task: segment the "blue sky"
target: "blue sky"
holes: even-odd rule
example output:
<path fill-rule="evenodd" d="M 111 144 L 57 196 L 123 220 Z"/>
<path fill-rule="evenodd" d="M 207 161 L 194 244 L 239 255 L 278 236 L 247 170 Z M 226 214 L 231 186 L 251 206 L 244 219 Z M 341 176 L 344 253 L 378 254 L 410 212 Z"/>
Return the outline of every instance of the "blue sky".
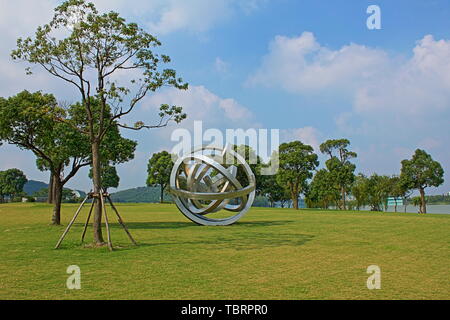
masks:
<path fill-rule="evenodd" d="M 448 145 L 450 129 L 450 2 L 443 0 L 438 1 L 288 0 L 212 0 L 158 0 L 152 1 L 98 0 L 93 2 L 102 10 L 117 10 L 130 21 L 135 21 L 158 37 L 163 43 L 161 50 L 172 57 L 172 65 L 192 88 L 186 93 L 164 90 L 146 99 L 131 119 L 152 121 L 155 115 L 155 107 L 160 103 L 176 103 L 186 108 L 189 118 L 182 126 L 190 129 L 194 120 L 203 120 L 205 127 L 228 128 L 251 127 L 280 129 L 283 141 L 299 139 L 314 146 L 330 138 L 348 138 L 358 153 L 357 170 L 365 173 L 394 174 L 399 172 L 401 160 L 411 157 L 417 147 L 423 148 L 444 165 L 446 182 L 441 188 L 429 189 L 431 193 L 450 192 L 450 153 Z M 4 76 L 0 81 L 0 95 L 10 96 L 24 89 L 52 92 L 61 100 L 75 101 L 77 93 L 39 70 L 33 78 L 26 77 L 22 71 L 25 65 L 13 64 L 8 56 L 18 36 L 31 35 L 37 26 L 49 21 L 52 8 L 61 1 L 0 0 L 0 67 Z M 139 146 L 135 161 L 118 167 L 122 179 L 120 189 L 145 185 L 146 163 L 153 152 L 171 148 L 170 135 L 175 126 L 161 130 L 132 133 L 124 132 L 125 136 L 138 140 Z M 35 169 L 34 155 L 9 146 L 0 148 L 0 170 L 15 166 L 25 171 L 29 178 L 47 181 L 47 175 Z M 375 4 L 381 8 L 382 30 L 370 30 L 366 27 L 367 7 Z M 68 186 L 85 190 L 91 188 L 86 169 Z M 10 12 L 21 12 L 20 16 L 11 15 Z"/>

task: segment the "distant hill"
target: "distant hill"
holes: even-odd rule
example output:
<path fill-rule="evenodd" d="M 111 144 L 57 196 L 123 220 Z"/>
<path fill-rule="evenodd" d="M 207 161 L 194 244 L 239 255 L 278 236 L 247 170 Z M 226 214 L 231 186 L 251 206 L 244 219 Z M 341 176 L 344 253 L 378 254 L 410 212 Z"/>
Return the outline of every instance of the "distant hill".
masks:
<path fill-rule="evenodd" d="M 30 180 L 24 185 L 24 191 L 28 196 L 32 196 L 37 192 L 43 189 L 48 189 L 49 184 L 40 181 Z M 86 197 L 86 193 L 82 191 L 78 190 L 74 190 L 78 192 L 80 197 L 82 198 Z M 73 189 L 65 188 L 64 189 L 71 190 Z"/>
<path fill-rule="evenodd" d="M 24 186 L 24 191 L 28 196 L 32 196 L 35 192 L 39 191 L 45 188 L 48 188 L 48 184 L 43 182 L 31 180 L 29 180 Z"/>
<path fill-rule="evenodd" d="M 114 193 L 111 194 L 111 197 L 114 202 L 133 203 L 160 203 L 160 187 L 139 187 L 137 188 L 125 190 Z M 171 195 L 165 192 L 164 199 L 165 202 L 171 202 L 172 200 Z"/>

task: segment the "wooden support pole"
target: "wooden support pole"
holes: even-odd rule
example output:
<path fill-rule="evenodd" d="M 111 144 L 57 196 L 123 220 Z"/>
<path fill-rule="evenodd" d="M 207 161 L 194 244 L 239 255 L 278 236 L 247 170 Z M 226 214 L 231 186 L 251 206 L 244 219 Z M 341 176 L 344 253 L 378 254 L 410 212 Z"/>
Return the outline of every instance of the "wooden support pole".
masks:
<path fill-rule="evenodd" d="M 109 224 L 108 219 L 105 203 L 103 194 L 103 190 L 101 188 L 100 193 L 100 197 L 101 205 L 102 205 L 105 217 L 105 223 L 107 231 L 107 235 L 108 247 L 110 251 L 113 251 L 112 243 L 111 240 Z"/>
<path fill-rule="evenodd" d="M 62 235 L 57 244 L 55 248 L 56 249 L 58 249 L 60 246 L 62 242 L 72 226 L 79 214 L 82 208 L 88 199 L 89 198 L 89 194 L 83 201 L 76 212 L 71 221 Z"/>
<path fill-rule="evenodd" d="M 82 244 L 84 241 L 84 240 L 87 229 L 90 219 L 92 213 L 96 200 L 96 198 L 93 198 L 92 204 L 86 221 L 82 235 L 81 242 Z"/>
<path fill-rule="evenodd" d="M 137 246 L 138 245 L 131 235 L 121 217 L 118 211 L 114 205 L 109 195 L 106 196 L 113 210 L 116 214 L 118 218 L 118 220 L 120 224 L 124 229 L 132 243 Z"/>

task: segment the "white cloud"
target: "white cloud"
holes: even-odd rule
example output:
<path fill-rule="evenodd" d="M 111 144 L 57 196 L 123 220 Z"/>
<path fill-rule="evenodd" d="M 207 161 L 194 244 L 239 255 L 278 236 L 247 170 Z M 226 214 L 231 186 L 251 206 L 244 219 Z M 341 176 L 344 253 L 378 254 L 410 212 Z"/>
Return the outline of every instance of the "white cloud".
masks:
<path fill-rule="evenodd" d="M 382 50 L 355 44 L 344 45 L 339 49 L 333 50 L 320 44 L 311 32 L 305 32 L 297 37 L 277 36 L 270 44 L 268 54 L 263 58 L 261 66 L 248 80 L 248 84 L 279 88 L 294 93 L 307 94 L 324 93 L 350 97 L 354 110 L 358 113 L 380 113 L 389 112 L 390 116 L 399 120 L 406 114 L 414 116 L 433 110 L 437 112 L 450 109 L 450 40 L 435 40 L 430 34 L 418 41 L 413 51 L 413 56 L 409 59 L 394 58 Z"/>
<path fill-rule="evenodd" d="M 143 111 L 150 111 L 154 114 L 161 104 L 177 105 L 183 107 L 183 111 L 188 114 L 188 119 L 182 123 L 184 126 L 189 125 L 194 121 L 202 121 L 207 125 L 213 127 L 227 127 L 248 126 L 252 123 L 253 117 L 252 113 L 245 107 L 241 105 L 235 100 L 231 98 L 222 98 L 213 93 L 203 86 L 190 86 L 189 90 L 184 91 L 173 88 L 166 89 L 146 98 L 142 105 Z"/>
<path fill-rule="evenodd" d="M 387 63 L 387 55 L 382 51 L 355 44 L 351 44 L 334 51 L 326 47 L 321 46 L 311 32 L 305 32 L 298 37 L 276 36 L 269 46 L 269 52 L 263 59 L 262 64 L 255 74 L 248 79 L 248 84 L 255 85 L 262 85 L 270 87 L 280 87 L 290 92 L 297 92 L 302 93 L 330 89 L 352 89 L 361 82 L 383 73 Z"/>
<path fill-rule="evenodd" d="M 303 127 L 305 128 L 300 128 L 281 130 L 281 138 L 282 142 L 286 142 L 298 140 L 305 144 L 309 145 L 313 147 L 316 153 L 320 153 L 320 146 L 322 135 L 319 130 L 313 127 Z"/>
<path fill-rule="evenodd" d="M 424 113 L 441 112 L 449 109 L 450 103 L 450 40 L 436 40 L 429 34 L 419 41 L 414 49 L 412 58 L 399 65 L 384 76 L 372 79 L 366 83 L 362 83 L 356 92 L 354 102 L 355 110 L 359 112 L 377 112 L 396 111 L 402 115 L 411 115 L 415 117 Z"/>
<path fill-rule="evenodd" d="M 141 18 L 145 16 L 149 30 L 157 34 L 166 34 L 181 30 L 185 30 L 194 33 L 202 33 L 224 22 L 240 12 L 250 14 L 265 4 L 268 0 L 191 0 L 187 1 L 183 0 L 134 0 L 132 6 L 128 0 L 117 0 L 113 1 L 103 0 L 94 0 L 94 2 L 100 10 L 104 11 L 115 10 L 127 15 Z"/>

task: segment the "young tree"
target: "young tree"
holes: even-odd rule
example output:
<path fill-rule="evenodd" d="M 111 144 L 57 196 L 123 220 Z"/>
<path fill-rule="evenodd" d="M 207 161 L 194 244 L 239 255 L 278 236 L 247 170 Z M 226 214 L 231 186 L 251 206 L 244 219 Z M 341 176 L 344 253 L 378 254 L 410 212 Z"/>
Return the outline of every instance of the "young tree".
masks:
<path fill-rule="evenodd" d="M 348 150 L 350 143 L 350 141 L 346 139 L 341 139 L 337 140 L 328 140 L 320 145 L 320 150 L 323 154 L 327 154 L 330 159 L 326 162 L 326 166 L 336 184 L 339 186 L 341 194 L 341 204 L 340 206 L 342 210 L 346 210 L 346 195 L 354 181 L 355 177 L 354 173 L 356 166 L 350 162 L 350 159 L 357 157 L 357 154 Z"/>
<path fill-rule="evenodd" d="M 418 189 L 420 194 L 421 203 L 419 212 L 424 214 L 427 212 L 426 208 L 425 189 L 428 187 L 437 187 L 444 183 L 444 171 L 440 163 L 433 160 L 431 156 L 425 150 L 417 149 L 411 160 L 404 160 L 400 163 L 402 164 L 400 179 L 402 184 L 408 189 Z"/>
<path fill-rule="evenodd" d="M 17 169 L 10 169 L 5 171 L 0 172 L 0 192 L 1 202 L 4 202 L 4 196 L 8 196 L 12 199 L 23 192 L 23 188 L 27 181 L 28 181 L 25 175 L 21 170 Z"/>
<path fill-rule="evenodd" d="M 340 197 L 340 192 L 336 185 L 333 182 L 330 172 L 326 169 L 322 169 L 317 171 L 310 185 L 310 189 L 307 198 L 308 203 L 310 207 L 316 207 L 326 209 L 328 209 L 332 204 L 337 205 Z"/>
<path fill-rule="evenodd" d="M 153 154 L 152 158 L 148 161 L 148 171 L 147 186 L 160 185 L 160 202 L 163 203 L 164 201 L 164 191 L 169 183 L 171 171 L 174 164 L 171 155 L 166 151 L 161 151 L 163 152 Z"/>
<path fill-rule="evenodd" d="M 148 94 L 164 86 L 172 86 L 179 89 L 187 89 L 187 85 L 178 77 L 173 69 L 161 69 L 160 64 L 170 62 L 169 56 L 156 54 L 152 49 L 161 45 L 156 38 L 134 23 L 128 23 L 115 12 L 100 14 L 92 3 L 87 3 L 83 0 L 67 0 L 55 9 L 55 14 L 51 22 L 38 28 L 34 38 L 18 39 L 17 49 L 12 52 L 12 57 L 17 60 L 23 60 L 40 66 L 51 74 L 76 89 L 80 96 L 89 125 L 81 132 L 89 138 L 92 156 L 94 193 L 98 195 L 102 187 L 101 173 L 102 157 L 100 150 L 107 132 L 114 126 L 135 130 L 165 127 L 171 121 L 179 122 L 187 117 L 178 106 L 161 105 L 159 119 L 156 125 L 148 125 L 140 121 L 131 126 L 117 121 L 133 112 L 135 108 Z M 99 200 L 94 210 L 94 243 L 104 244 L 101 226 L 102 208 Z M 99 102 L 101 110 L 96 118 L 93 113 L 92 97 L 96 97 Z M 109 107 L 113 108 L 110 113 L 103 112 Z"/>
<path fill-rule="evenodd" d="M 280 166 L 277 178 L 278 184 L 285 186 L 290 193 L 294 208 L 298 210 L 298 198 L 300 194 L 306 191 L 307 187 L 307 180 L 312 178 L 314 169 L 319 165 L 318 158 L 311 146 L 306 145 L 299 141 L 295 141 L 293 142 L 281 144 L 279 148 L 279 162 Z"/>
<path fill-rule="evenodd" d="M 352 187 L 351 193 L 355 199 L 356 203 L 357 210 L 360 210 L 360 208 L 365 206 L 368 202 L 368 196 L 366 188 L 367 184 L 367 177 L 361 173 L 355 177 L 355 181 Z"/>
<path fill-rule="evenodd" d="M 263 176 L 260 186 L 260 195 L 267 197 L 271 207 L 274 207 L 275 203 L 285 201 L 291 198 L 287 193 L 285 188 L 281 186 L 277 181 L 276 175 L 272 175 L 270 176 Z"/>
<path fill-rule="evenodd" d="M 408 188 L 403 182 L 400 178 L 399 176 L 394 176 L 392 177 L 391 178 L 391 182 L 392 186 L 390 195 L 397 199 L 403 199 L 404 207 L 405 207 L 405 211 L 406 213 L 407 199 L 411 194 L 411 192 Z M 396 213 L 397 211 L 397 201 L 395 201 L 395 204 L 394 209 Z"/>

